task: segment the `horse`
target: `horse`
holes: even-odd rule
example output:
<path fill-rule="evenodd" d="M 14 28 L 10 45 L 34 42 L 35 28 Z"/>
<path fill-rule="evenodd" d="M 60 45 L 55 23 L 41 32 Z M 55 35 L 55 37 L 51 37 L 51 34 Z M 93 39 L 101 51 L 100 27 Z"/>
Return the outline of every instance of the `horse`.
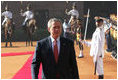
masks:
<path fill-rule="evenodd" d="M 6 43 L 5 47 L 7 47 L 8 41 L 10 42 L 10 47 L 12 47 L 12 35 L 14 32 L 14 25 L 12 19 L 8 19 L 3 26 L 5 39 Z"/>
<path fill-rule="evenodd" d="M 33 36 L 37 28 L 36 24 L 36 20 L 35 19 L 31 19 L 27 21 L 25 26 L 26 36 L 27 34 L 26 43 L 26 47 L 28 42 L 30 47 L 30 42 L 32 47 L 33 45 L 32 41 L 33 37 Z"/>
<path fill-rule="evenodd" d="M 78 24 L 77 23 L 77 19 L 74 17 L 73 17 L 70 23 L 71 29 L 70 29 L 72 33 L 71 34 L 72 40 L 75 40 L 76 38 L 76 33 Z"/>

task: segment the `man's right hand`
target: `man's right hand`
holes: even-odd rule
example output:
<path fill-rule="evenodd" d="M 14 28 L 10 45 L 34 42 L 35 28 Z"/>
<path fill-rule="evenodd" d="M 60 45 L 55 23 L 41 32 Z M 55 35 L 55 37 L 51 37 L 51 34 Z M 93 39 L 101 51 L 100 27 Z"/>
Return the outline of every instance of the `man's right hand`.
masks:
<path fill-rule="evenodd" d="M 23 13 L 23 9 L 21 9 L 20 12 L 21 16 Z"/>
<path fill-rule="evenodd" d="M 81 42 L 84 46 L 86 42 L 86 40 L 83 40 Z"/>

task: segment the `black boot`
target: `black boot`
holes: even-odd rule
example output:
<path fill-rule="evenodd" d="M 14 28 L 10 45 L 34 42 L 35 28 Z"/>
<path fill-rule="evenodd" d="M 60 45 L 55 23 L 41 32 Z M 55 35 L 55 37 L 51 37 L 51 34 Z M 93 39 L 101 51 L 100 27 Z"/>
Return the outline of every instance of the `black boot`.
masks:
<path fill-rule="evenodd" d="M 7 46 L 7 41 L 5 46 L 6 48 Z"/>
<path fill-rule="evenodd" d="M 99 75 L 99 79 L 104 79 L 104 75 Z"/>
<path fill-rule="evenodd" d="M 10 47 L 12 47 L 12 43 L 10 41 Z"/>

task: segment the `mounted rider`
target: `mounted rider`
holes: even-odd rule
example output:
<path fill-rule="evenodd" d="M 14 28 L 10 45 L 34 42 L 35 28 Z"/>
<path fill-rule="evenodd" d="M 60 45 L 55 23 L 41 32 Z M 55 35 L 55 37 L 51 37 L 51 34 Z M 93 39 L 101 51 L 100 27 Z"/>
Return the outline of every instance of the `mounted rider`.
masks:
<path fill-rule="evenodd" d="M 75 3 L 73 3 L 72 10 L 71 10 L 68 12 L 66 8 L 66 13 L 67 15 L 71 15 L 71 17 L 68 23 L 70 24 L 72 20 L 73 17 L 76 17 L 77 20 L 79 16 L 79 12 L 80 11 L 76 10 L 76 6 Z"/>
<path fill-rule="evenodd" d="M 23 11 L 22 9 L 21 12 L 21 16 L 26 16 L 26 17 L 22 25 L 23 29 L 29 21 L 34 18 L 34 14 L 31 10 L 31 5 L 28 5 L 27 8 L 27 12 L 26 10 L 23 14 L 22 10 Z"/>
<path fill-rule="evenodd" d="M 2 23 L 3 28 L 4 28 L 4 24 L 9 20 L 11 20 L 13 24 L 12 16 L 12 12 L 10 12 L 8 6 L 6 6 L 5 9 L 5 11 L 0 15 L 5 17 L 4 18 L 4 19 Z"/>

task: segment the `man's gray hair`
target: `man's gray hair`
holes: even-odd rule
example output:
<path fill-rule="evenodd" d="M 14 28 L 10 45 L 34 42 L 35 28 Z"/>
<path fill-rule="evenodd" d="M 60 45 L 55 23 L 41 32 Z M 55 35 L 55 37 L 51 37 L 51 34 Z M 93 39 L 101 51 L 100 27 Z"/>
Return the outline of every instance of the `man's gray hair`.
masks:
<path fill-rule="evenodd" d="M 51 23 L 54 22 L 60 22 L 62 27 L 62 21 L 61 23 L 60 19 L 55 18 L 51 18 L 48 22 L 48 23 L 47 25 L 49 29 L 51 27 Z"/>

